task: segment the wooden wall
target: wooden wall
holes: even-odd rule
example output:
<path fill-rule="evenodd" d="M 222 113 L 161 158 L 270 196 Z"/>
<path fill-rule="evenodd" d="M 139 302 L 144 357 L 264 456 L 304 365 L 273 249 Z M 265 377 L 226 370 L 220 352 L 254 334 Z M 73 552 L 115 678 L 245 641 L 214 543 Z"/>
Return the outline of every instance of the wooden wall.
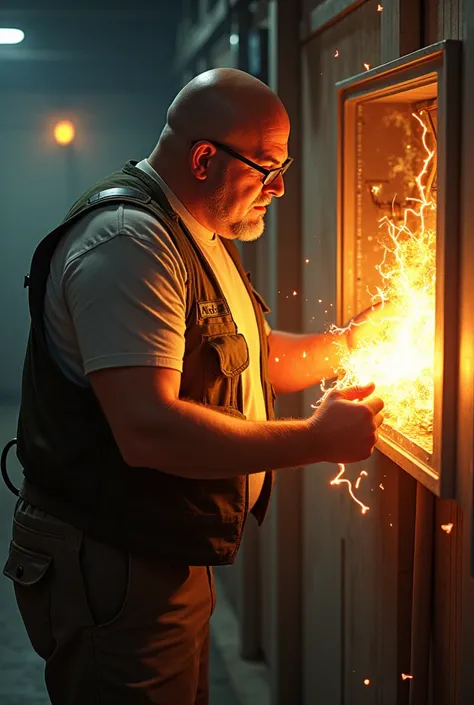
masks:
<path fill-rule="evenodd" d="M 473 668 L 468 666 L 474 655 L 474 587 L 469 564 L 472 526 L 473 318 L 468 277 L 472 283 L 474 254 L 472 240 L 473 207 L 464 206 L 462 241 L 469 260 L 463 258 L 463 297 L 461 308 L 464 325 L 461 352 L 460 416 L 468 422 L 459 425 L 458 488 L 457 501 L 439 501 L 378 451 L 369 462 L 350 467 L 347 474 L 355 478 L 363 467 L 370 473 L 362 499 L 372 507 L 364 517 L 343 488 L 328 487 L 338 468 L 321 465 L 305 468 L 303 492 L 303 645 L 304 705 L 319 703 L 338 705 L 382 704 L 387 705 L 465 705 L 474 702 Z M 302 0 L 302 238 L 301 267 L 304 331 L 320 331 L 336 317 L 336 264 L 337 130 L 335 82 L 363 71 L 363 64 L 377 65 L 444 38 L 464 38 L 468 52 L 474 40 L 474 10 L 462 10 L 460 0 L 384 0 L 381 13 L 375 0 L 356 3 L 334 0 L 321 3 Z M 341 10 L 340 18 L 318 29 L 317 20 L 329 15 L 331 10 Z M 308 415 L 317 396 L 316 388 L 304 394 L 304 410 Z M 441 530 L 441 525 L 452 521 L 455 527 L 449 536 Z M 464 125 L 464 135 L 474 153 L 474 141 Z M 401 674 L 415 674 L 414 680 L 403 680 Z M 430 627 L 433 647 L 430 653 Z"/>
<path fill-rule="evenodd" d="M 397 517 L 398 469 L 380 455 L 368 464 L 347 468 L 352 477 L 365 467 L 371 475 L 364 499 L 372 508 L 364 517 L 342 488 L 329 488 L 329 481 L 337 472 L 336 466 L 320 465 L 306 468 L 304 478 L 304 569 L 303 609 L 304 613 L 305 703 L 320 702 L 352 704 L 384 702 L 395 703 L 398 685 L 397 664 L 398 578 L 399 527 Z M 374 66 L 381 62 L 380 38 L 381 13 L 377 11 L 378 2 L 368 1 L 311 39 L 303 48 L 303 202 L 304 258 L 310 260 L 303 269 L 304 293 L 304 327 L 307 332 L 323 330 L 336 317 L 337 143 L 336 81 L 364 71 L 364 63 Z M 305 394 L 305 407 L 309 410 L 317 395 L 317 389 Z M 370 680 L 370 686 L 363 685 L 365 678 Z"/>

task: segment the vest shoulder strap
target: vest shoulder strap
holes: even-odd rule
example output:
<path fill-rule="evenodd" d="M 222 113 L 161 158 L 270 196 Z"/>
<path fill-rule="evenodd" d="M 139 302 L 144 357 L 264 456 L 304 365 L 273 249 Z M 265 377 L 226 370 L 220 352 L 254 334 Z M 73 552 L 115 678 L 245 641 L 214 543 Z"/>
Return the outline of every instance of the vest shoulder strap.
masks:
<path fill-rule="evenodd" d="M 142 203 L 150 203 L 151 199 L 151 196 L 138 189 L 127 187 L 115 187 L 113 188 L 109 188 L 98 192 L 89 197 L 87 201 L 88 204 L 96 204 L 105 200 L 114 199 L 124 199 L 128 200 L 130 199 L 138 201 Z"/>

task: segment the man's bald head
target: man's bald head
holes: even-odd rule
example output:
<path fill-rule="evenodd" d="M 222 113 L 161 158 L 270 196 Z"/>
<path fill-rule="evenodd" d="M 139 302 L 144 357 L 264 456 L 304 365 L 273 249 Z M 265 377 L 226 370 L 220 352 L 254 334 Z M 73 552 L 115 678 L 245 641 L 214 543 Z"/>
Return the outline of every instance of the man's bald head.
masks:
<path fill-rule="evenodd" d="M 280 99 L 267 85 L 249 74 L 236 69 L 221 68 L 207 71 L 192 79 L 178 94 L 169 108 L 167 116 L 167 126 L 170 132 L 191 141 L 205 139 L 224 141 L 244 135 L 253 137 L 277 125 L 283 131 L 289 131 L 289 120 L 285 109 Z"/>
<path fill-rule="evenodd" d="M 284 165 L 288 155 L 287 146 L 290 128 L 289 118 L 281 100 L 267 85 L 241 70 L 222 68 L 205 72 L 192 79 L 178 94 L 167 112 L 167 122 L 157 145 L 148 159 L 151 164 L 186 207 L 203 226 L 228 238 L 254 239 L 262 234 L 265 209 L 273 198 L 284 194 L 283 179 L 278 169 Z M 274 170 L 274 179 L 265 180 Z"/>

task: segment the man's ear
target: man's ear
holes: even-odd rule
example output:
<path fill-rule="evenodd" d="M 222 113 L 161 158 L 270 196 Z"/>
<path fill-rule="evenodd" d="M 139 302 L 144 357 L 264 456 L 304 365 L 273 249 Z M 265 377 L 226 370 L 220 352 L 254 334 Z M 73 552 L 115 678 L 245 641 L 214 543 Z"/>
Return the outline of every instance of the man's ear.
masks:
<path fill-rule="evenodd" d="M 190 168 L 195 177 L 200 180 L 205 180 L 208 175 L 208 171 L 211 158 L 216 154 L 216 148 L 208 142 L 204 141 L 200 141 L 193 145 L 190 154 Z"/>

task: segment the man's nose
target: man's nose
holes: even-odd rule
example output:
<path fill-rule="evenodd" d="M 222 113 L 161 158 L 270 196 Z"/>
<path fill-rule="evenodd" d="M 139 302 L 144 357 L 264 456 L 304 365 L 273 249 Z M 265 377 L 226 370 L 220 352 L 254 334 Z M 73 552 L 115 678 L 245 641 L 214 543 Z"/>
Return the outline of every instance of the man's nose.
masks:
<path fill-rule="evenodd" d="M 264 186 L 263 191 L 267 194 L 269 194 L 278 198 L 284 195 L 285 189 L 284 180 L 282 175 L 280 174 L 277 178 L 268 185 Z"/>

